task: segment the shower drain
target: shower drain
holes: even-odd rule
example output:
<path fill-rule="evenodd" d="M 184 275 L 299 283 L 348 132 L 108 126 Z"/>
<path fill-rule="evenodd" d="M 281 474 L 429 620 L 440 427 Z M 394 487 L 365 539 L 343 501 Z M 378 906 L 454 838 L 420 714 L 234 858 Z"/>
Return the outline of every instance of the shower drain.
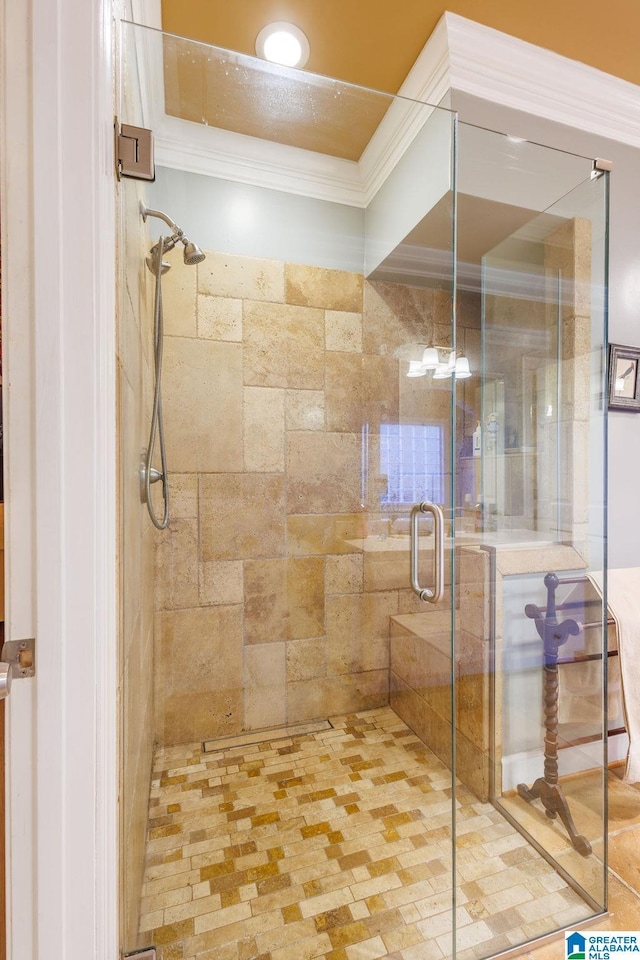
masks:
<path fill-rule="evenodd" d="M 313 722 L 296 724 L 288 726 L 260 730 L 229 737 L 203 741 L 202 746 L 203 752 L 208 753 L 217 752 L 239 746 L 247 746 L 266 742 L 272 740 L 278 740 L 320 732 L 334 728 L 329 720 L 322 720 Z"/>

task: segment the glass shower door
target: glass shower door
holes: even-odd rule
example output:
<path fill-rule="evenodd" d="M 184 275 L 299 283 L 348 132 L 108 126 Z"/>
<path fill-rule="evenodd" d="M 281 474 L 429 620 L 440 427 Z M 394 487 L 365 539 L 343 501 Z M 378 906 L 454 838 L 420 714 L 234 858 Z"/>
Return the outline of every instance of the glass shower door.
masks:
<path fill-rule="evenodd" d="M 605 583 L 605 505 L 607 173 L 590 172 L 590 161 L 503 140 L 492 155 L 496 169 L 503 167 L 511 188 L 510 199 L 526 209 L 494 212 L 496 217 L 521 216 L 521 225 L 481 256 L 480 322 L 480 376 L 466 396 L 476 422 L 459 447 L 470 455 L 458 457 L 459 488 L 466 483 L 476 504 L 473 529 L 469 523 L 459 541 L 460 603 L 456 621 L 457 709 L 456 765 L 459 806 L 456 815 L 457 954 L 478 958 L 525 943 L 530 936 L 542 936 L 602 913 L 606 902 L 606 791 L 607 725 L 603 694 L 608 661 L 610 689 L 619 690 L 617 666 L 607 654 Z M 553 165 L 564 182 L 554 181 L 559 199 L 532 216 L 532 185 L 545 167 L 545 190 L 554 190 Z M 612 727 L 620 710 L 619 697 L 608 698 Z M 480 835 L 489 858 L 478 863 Z"/>
<path fill-rule="evenodd" d="M 584 918 L 602 902 L 602 862 L 592 814 L 574 816 L 594 855 L 546 846 L 540 800 L 521 797 L 518 784 L 533 785 L 544 762 L 541 642 L 524 606 L 547 606 L 543 575 L 583 578 L 564 603 L 588 602 L 593 621 L 603 606 L 583 593 L 603 554 L 598 458 L 602 413 L 597 388 L 604 332 L 602 303 L 591 297 L 587 346 L 584 290 L 604 281 L 604 234 L 591 202 L 605 186 L 588 180 L 591 162 L 462 125 L 456 171 L 457 125 L 452 113 L 123 23 L 121 122 L 153 128 L 158 148 L 155 183 L 120 182 L 121 298 L 118 351 L 119 407 L 122 742 L 121 782 L 122 952 L 155 946 L 160 960 L 322 956 L 486 957 L 556 928 L 558 916 Z M 140 499 L 140 456 L 148 440 L 154 381 L 155 278 L 146 261 L 168 220 L 141 216 L 140 204 L 164 214 L 204 251 L 204 261 L 185 263 L 178 235 L 163 277 L 163 397 L 171 519 L 165 531 L 155 530 Z M 594 735 L 594 717 L 572 722 L 577 739 Z M 576 479 L 589 474 L 587 519 Z M 518 747 L 522 729 L 537 734 Z M 597 807 L 598 790 L 582 797 Z M 592 760 L 591 782 L 603 774 Z M 584 219 L 592 230 L 588 255 Z"/>
<path fill-rule="evenodd" d="M 314 956 L 344 950 L 382 957 L 406 946 L 451 955 L 452 835 L 451 632 L 453 578 L 452 403 L 454 196 L 454 120 L 452 113 L 125 24 L 121 121 L 153 128 L 158 146 L 154 184 L 121 181 L 122 258 L 120 340 L 122 795 L 122 937 L 124 953 L 155 944 L 162 959 L 237 955 Z M 164 325 L 162 381 L 170 505 L 168 529 L 156 532 L 139 497 L 139 456 L 147 441 L 153 385 L 154 278 L 145 261 L 167 222 L 140 214 L 140 202 L 178 224 L 207 257 L 195 266 L 183 263 L 181 246 L 168 252 L 162 284 Z M 420 593 L 442 581 L 446 595 L 434 606 L 411 589 L 411 556 Z M 424 247 L 407 260 L 403 243 L 420 220 Z M 436 894 L 437 924 L 424 923 L 415 903 Z M 437 515 L 417 511 L 412 539 L 411 510 L 428 500 Z"/>

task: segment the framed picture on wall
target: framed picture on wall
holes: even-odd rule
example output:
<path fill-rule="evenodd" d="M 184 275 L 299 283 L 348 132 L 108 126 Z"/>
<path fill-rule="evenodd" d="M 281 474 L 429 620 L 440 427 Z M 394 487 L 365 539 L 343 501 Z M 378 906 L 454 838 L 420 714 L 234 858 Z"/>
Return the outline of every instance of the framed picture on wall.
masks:
<path fill-rule="evenodd" d="M 608 408 L 616 410 L 625 410 L 633 412 L 640 412 L 640 347 L 633 347 L 610 343 L 608 372 L 609 392 Z"/>

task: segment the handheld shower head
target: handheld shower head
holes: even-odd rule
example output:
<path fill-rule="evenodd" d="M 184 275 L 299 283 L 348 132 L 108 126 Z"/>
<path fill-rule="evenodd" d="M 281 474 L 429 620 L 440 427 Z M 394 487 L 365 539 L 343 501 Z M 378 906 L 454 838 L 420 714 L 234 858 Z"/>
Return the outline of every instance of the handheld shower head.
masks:
<path fill-rule="evenodd" d="M 181 238 L 184 248 L 184 263 L 187 265 L 194 265 L 199 263 L 206 259 L 206 256 L 196 244 L 185 237 Z"/>
<path fill-rule="evenodd" d="M 160 240 L 151 248 L 149 257 L 146 258 L 146 264 L 151 273 L 156 275 L 157 271 L 157 261 L 160 249 Z M 166 238 L 163 243 L 163 255 L 175 247 L 175 241 L 171 238 Z M 161 267 L 161 275 L 166 274 L 171 267 L 169 263 L 163 260 Z"/>

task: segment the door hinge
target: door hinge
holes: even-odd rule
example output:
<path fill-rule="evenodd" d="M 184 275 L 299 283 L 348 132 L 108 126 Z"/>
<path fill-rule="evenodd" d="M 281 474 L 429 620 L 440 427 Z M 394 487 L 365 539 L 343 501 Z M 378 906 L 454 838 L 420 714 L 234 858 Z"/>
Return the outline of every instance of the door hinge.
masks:
<path fill-rule="evenodd" d="M 593 162 L 591 178 L 593 180 L 597 179 L 602 176 L 606 172 L 611 172 L 613 169 L 613 162 L 609 160 L 601 158 L 595 158 Z"/>
<path fill-rule="evenodd" d="M 151 130 L 126 124 L 119 125 L 116 120 L 115 130 L 116 134 L 116 146 L 115 150 L 117 178 L 125 177 L 151 181 L 155 181 L 154 145 L 153 134 Z"/>
<path fill-rule="evenodd" d="M 31 678 L 35 676 L 35 638 L 30 638 L 26 639 L 6 641 L 3 645 L 0 654 L 0 661 L 11 666 L 11 679 Z"/>

